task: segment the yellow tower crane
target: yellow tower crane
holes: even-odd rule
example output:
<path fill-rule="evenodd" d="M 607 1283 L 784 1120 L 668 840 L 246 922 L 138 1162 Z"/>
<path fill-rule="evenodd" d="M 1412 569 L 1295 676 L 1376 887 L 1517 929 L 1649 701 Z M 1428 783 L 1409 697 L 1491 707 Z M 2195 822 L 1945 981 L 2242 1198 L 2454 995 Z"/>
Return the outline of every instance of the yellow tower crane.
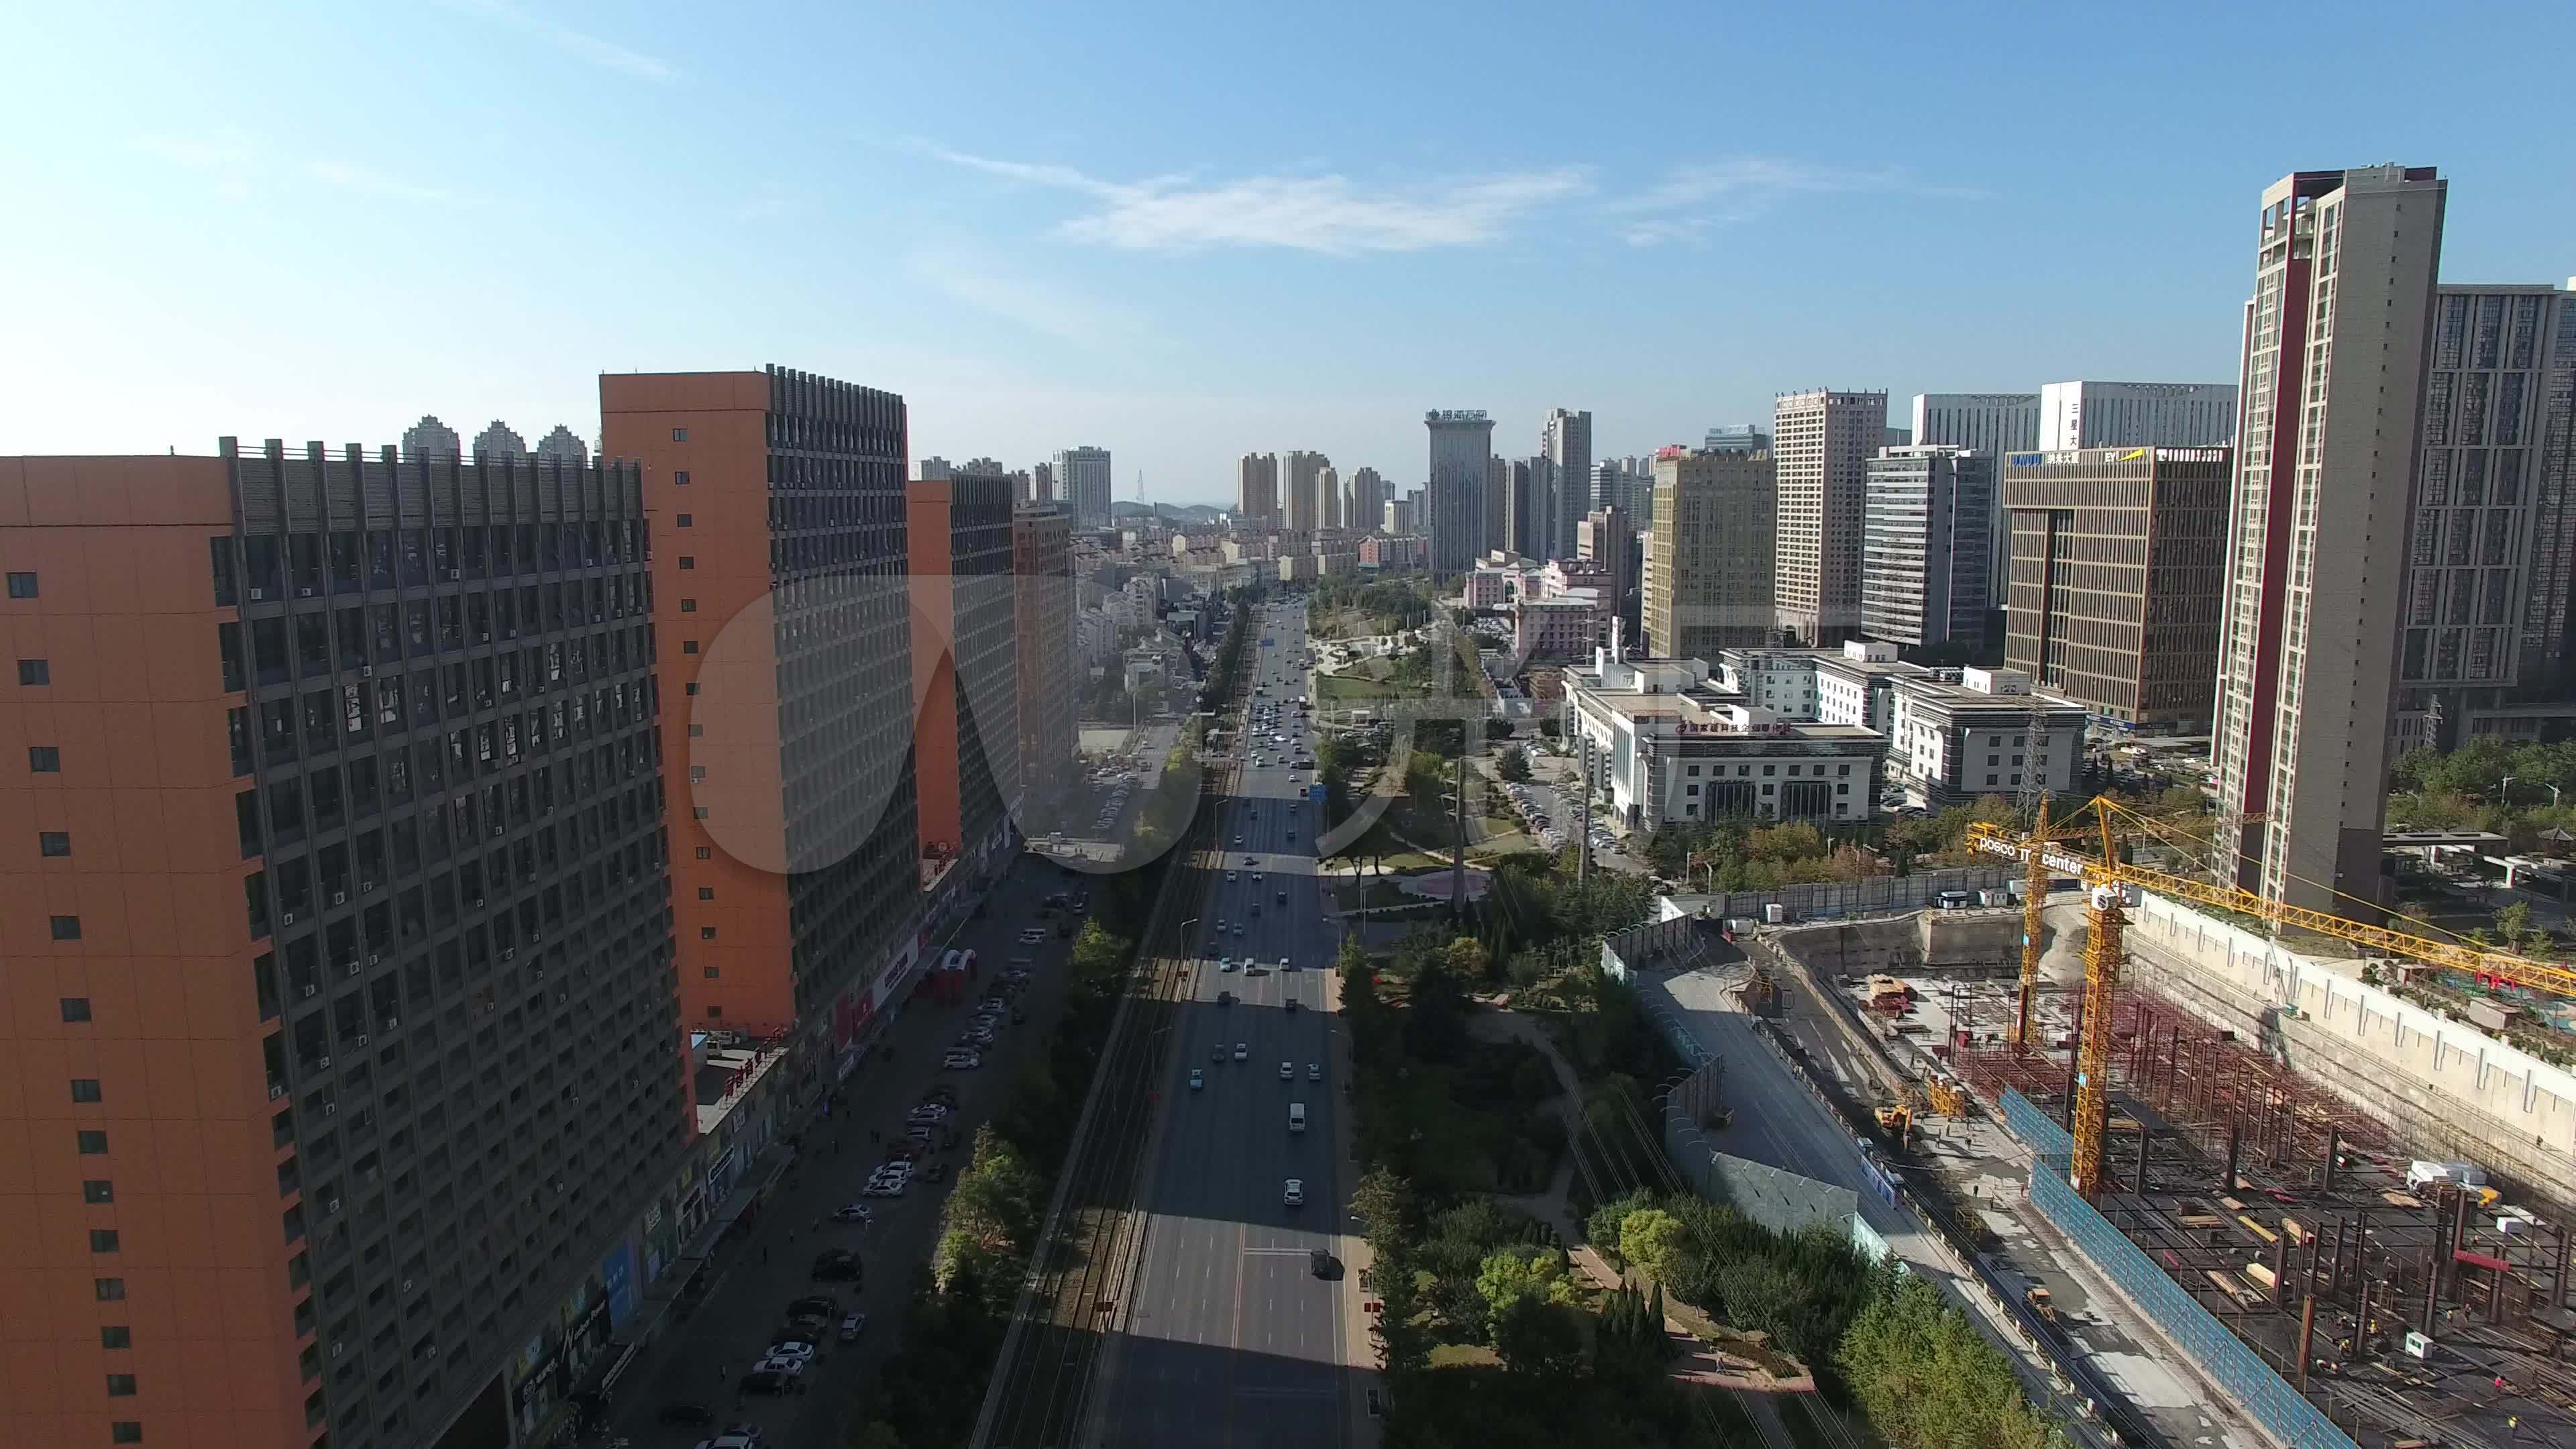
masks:
<path fill-rule="evenodd" d="M 2091 801 L 2101 855 L 2098 859 L 2055 848 L 2076 835 L 2040 827 L 2031 833 L 2016 833 L 1980 822 L 1969 826 L 1968 842 L 1973 849 L 2030 863 L 2043 887 L 2048 871 L 2079 877 L 2091 893 L 2083 1018 L 2077 1048 L 2070 1185 L 2090 1199 L 2101 1182 L 2114 997 L 2123 961 L 2124 900 L 2127 890 L 2149 891 L 2358 944 L 2381 952 L 2471 974 L 2485 981 L 2528 988 L 2576 999 L 2576 969 L 2466 942 L 2448 942 L 2275 901 L 2230 885 L 2210 883 L 2120 861 L 2114 818 L 2160 837 L 2169 833 L 2164 826 L 2105 797 Z M 2037 931 L 2027 910 L 2023 1005 L 2025 1015 L 2035 974 Z"/>

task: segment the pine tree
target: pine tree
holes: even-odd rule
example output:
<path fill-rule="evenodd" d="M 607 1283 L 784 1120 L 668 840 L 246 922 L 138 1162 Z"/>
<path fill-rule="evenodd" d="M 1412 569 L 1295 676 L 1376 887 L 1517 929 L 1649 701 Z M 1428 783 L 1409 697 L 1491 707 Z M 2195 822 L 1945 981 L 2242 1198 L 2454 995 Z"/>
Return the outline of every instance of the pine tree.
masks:
<path fill-rule="evenodd" d="M 1648 1343 L 1657 1347 L 1660 1357 L 1673 1357 L 1678 1351 L 1665 1330 L 1665 1313 L 1663 1289 L 1659 1279 L 1654 1285 L 1650 1301 L 1645 1305 L 1643 1321 Z"/>

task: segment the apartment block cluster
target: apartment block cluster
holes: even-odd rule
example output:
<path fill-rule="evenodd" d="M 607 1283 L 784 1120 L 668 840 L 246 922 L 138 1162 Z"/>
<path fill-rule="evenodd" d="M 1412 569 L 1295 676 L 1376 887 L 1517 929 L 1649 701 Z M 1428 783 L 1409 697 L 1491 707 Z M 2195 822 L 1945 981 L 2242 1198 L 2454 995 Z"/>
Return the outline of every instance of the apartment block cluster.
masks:
<path fill-rule="evenodd" d="M 1819 389 L 1781 394 L 1770 425 L 1713 428 L 1700 446 L 1662 449 L 1641 518 L 1642 659 L 1614 650 L 1570 680 L 1568 719 L 1604 750 L 1638 824 L 1709 814 L 1689 772 L 1662 768 L 1755 725 L 1866 727 L 1885 735 L 1884 789 L 1919 806 L 2029 786 L 2063 787 L 2088 738 L 2195 744 L 2208 749 L 2224 827 L 2218 848 L 2242 884 L 2275 898 L 2327 909 L 2380 889 L 2385 767 L 2395 750 L 2474 737 L 2557 738 L 2576 731 L 2576 659 L 2567 619 L 2576 524 L 2576 286 L 2440 281 L 2446 185 L 2430 168 L 2379 166 L 2287 175 L 2263 193 L 2235 382 L 2061 382 L 2029 392 L 1917 395 L 1908 428 L 1889 427 L 1886 393 Z M 1855 670 L 1887 683 L 1885 716 L 1867 719 L 1853 697 Z M 1765 815 L 1796 813 L 1787 794 L 1743 793 L 1722 797 Z M 1797 795 L 1814 818 L 1840 818 L 1841 796 Z"/>
<path fill-rule="evenodd" d="M 975 902 L 1076 779 L 1073 527 L 1083 507 L 1106 517 L 1107 453 L 1073 449 L 1019 481 L 985 459 L 908 480 L 908 411 L 898 394 L 777 367 L 755 372 L 601 376 L 597 451 L 560 426 L 533 448 L 498 423 L 471 442 L 427 417 L 394 448 L 218 444 L 212 455 L 0 458 L 0 546 L 16 681 L 0 713 L 9 744 L 5 816 L 22 823 L 0 860 L 13 1006 L 0 1030 L 22 1086 L 6 1276 L 19 1285 L 11 1351 L 26 1370 L 90 1385 L 104 1344 L 115 1402 L 73 1406 L 66 1425 L 140 1424 L 141 1442 L 365 1445 L 532 1441 L 625 1368 L 656 1324 L 700 1291 L 707 1250 L 783 1164 L 782 1138 L 869 1055 Z"/>

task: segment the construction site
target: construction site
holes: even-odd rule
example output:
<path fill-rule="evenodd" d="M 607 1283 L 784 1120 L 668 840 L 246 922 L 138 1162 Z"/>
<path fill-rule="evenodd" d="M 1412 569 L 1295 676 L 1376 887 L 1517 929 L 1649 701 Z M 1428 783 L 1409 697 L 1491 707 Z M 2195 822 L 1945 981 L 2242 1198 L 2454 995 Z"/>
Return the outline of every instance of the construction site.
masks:
<path fill-rule="evenodd" d="M 2061 1234 L 2280 1443 L 2384 1449 L 2541 1444 L 2576 1449 L 2576 1231 L 2576 1079 L 2470 1022 L 2430 1013 L 2380 988 L 2429 974 L 2497 1003 L 2528 1001 L 2527 1020 L 2576 995 L 2576 976 L 2559 967 L 2369 927 L 2324 926 L 2232 891 L 2125 864 L 2106 817 L 2093 840 L 1979 827 L 1975 845 L 2030 866 L 2020 901 L 1966 915 L 2019 919 L 2014 950 L 1926 951 L 1906 932 L 1821 928 L 1836 944 L 1790 946 L 1915 1082 L 1905 1097 L 1915 1113 L 1992 1109 L 2035 1156 L 2030 1197 Z M 2292 952 L 2280 942 L 2294 928 L 2311 944 L 2331 937 L 2359 955 Z"/>

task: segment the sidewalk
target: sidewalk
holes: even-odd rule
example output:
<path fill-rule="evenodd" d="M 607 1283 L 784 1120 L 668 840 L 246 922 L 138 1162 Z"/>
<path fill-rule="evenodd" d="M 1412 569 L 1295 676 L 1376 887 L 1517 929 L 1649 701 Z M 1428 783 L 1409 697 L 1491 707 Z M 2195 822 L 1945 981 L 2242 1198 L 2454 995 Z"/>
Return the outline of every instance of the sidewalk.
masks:
<path fill-rule="evenodd" d="M 903 1198 L 863 1198 L 864 1181 L 881 1156 L 870 1129 L 889 1140 L 900 1137 L 904 1115 L 934 1080 L 954 1084 L 961 1100 L 948 1122 L 965 1140 L 957 1150 L 935 1156 L 953 1172 L 966 1165 L 974 1130 L 997 1109 L 1020 1068 L 1044 1043 L 1061 1010 L 1067 942 L 1050 934 L 1044 946 L 1020 947 L 1014 939 L 1058 874 L 1054 868 L 1023 853 L 987 894 L 989 917 L 966 922 L 954 939 L 995 964 L 1014 954 L 1035 957 L 1032 980 L 1019 1002 L 1028 1020 L 1003 1032 L 978 1071 L 942 1075 L 937 1066 L 945 1040 L 974 1010 L 973 997 L 950 1005 L 916 998 L 887 1034 L 894 1057 L 863 1065 L 842 1086 L 842 1104 L 796 1128 L 797 1147 L 774 1149 L 787 1159 L 761 1210 L 709 1253 L 707 1294 L 687 1318 L 673 1318 L 626 1372 L 610 1416 L 613 1432 L 640 1449 L 689 1449 L 711 1435 L 710 1429 L 664 1426 L 656 1416 L 665 1403 L 694 1402 L 711 1409 L 719 1426 L 744 1420 L 761 1426 L 769 1449 L 838 1449 L 874 1368 L 898 1345 L 917 1267 L 930 1255 L 948 1185 L 918 1180 Z M 801 1397 L 737 1399 L 733 1386 L 773 1341 L 787 1302 L 810 1293 L 828 1295 L 869 1318 L 858 1344 L 825 1343 Z M 860 1249 L 865 1272 L 860 1291 L 810 1280 L 808 1258 L 827 1246 Z M 829 1214 L 845 1203 L 870 1203 L 876 1221 L 863 1227 L 833 1224 Z"/>
<path fill-rule="evenodd" d="M 1342 1265 L 1341 1360 L 1350 1370 L 1352 1391 L 1348 1397 L 1349 1441 L 1354 1449 L 1377 1449 L 1383 1438 L 1383 1420 L 1367 1413 L 1368 1394 L 1381 1389 L 1372 1317 L 1366 1306 L 1376 1295 L 1361 1289 L 1374 1262 L 1367 1239 L 1355 1228 L 1346 1202 L 1335 1205 L 1340 1227 L 1333 1252 Z M 1333 1021 L 1327 1049 L 1332 1079 L 1348 1089 L 1356 1080 L 1350 1035 L 1341 1014 L 1341 979 L 1338 970 L 1325 971 L 1324 1004 Z M 1349 1168 L 1347 1180 L 1355 1185 L 1359 1173 L 1354 1130 L 1355 1102 L 1346 1095 L 1343 1110 L 1332 1113 L 1332 1149 Z"/>

